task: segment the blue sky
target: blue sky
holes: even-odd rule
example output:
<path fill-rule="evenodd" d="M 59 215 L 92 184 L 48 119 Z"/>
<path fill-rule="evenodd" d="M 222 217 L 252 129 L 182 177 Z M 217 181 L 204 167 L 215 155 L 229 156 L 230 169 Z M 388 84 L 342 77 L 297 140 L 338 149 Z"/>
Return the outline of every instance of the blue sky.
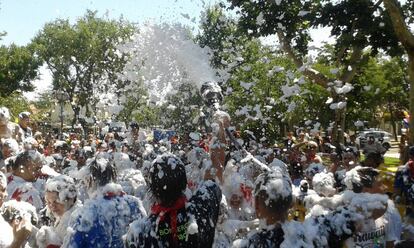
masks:
<path fill-rule="evenodd" d="M 146 20 L 163 21 L 178 21 L 190 25 L 197 26 L 198 24 L 200 13 L 204 8 L 204 6 L 216 2 L 216 0 L 113 0 L 12 0 L 0 0 L 0 31 L 6 31 L 7 35 L 0 43 L 7 45 L 13 42 L 19 45 L 24 45 L 28 43 L 45 24 L 58 18 L 68 18 L 73 22 L 85 13 L 87 9 L 97 10 L 100 17 L 107 13 L 110 18 L 118 18 L 123 14 L 124 18 L 132 22 L 142 22 Z M 194 23 L 190 20 L 196 18 Z"/>
<path fill-rule="evenodd" d="M 45 23 L 50 22 L 58 18 L 68 18 L 71 22 L 75 22 L 78 18 L 84 15 L 87 9 L 98 11 L 98 16 L 102 16 L 107 15 L 111 18 L 118 18 L 122 15 L 126 19 L 130 21 L 139 23 L 149 20 L 157 22 L 180 22 L 195 27 L 199 26 L 200 14 L 205 7 L 218 1 L 219 0 L 68 0 L 0 0 L 0 32 L 6 31 L 7 35 L 0 40 L 0 45 L 7 45 L 14 43 L 20 45 L 25 45 L 41 30 Z M 38 94 L 50 88 L 52 77 L 44 65 L 40 70 L 40 78 L 32 83 L 36 86 L 36 91 L 23 94 L 28 98 L 32 100 L 36 98 Z"/>
<path fill-rule="evenodd" d="M 206 6 L 219 2 L 219 0 L 68 0 L 0 0 L 0 32 L 6 31 L 7 35 L 0 40 L 0 45 L 8 45 L 12 43 L 19 45 L 25 45 L 41 30 L 45 23 L 53 21 L 59 18 L 68 18 L 73 23 L 80 17 L 84 15 L 87 9 L 98 11 L 98 16 L 102 16 L 107 15 L 111 18 L 118 18 L 122 16 L 129 21 L 138 23 L 150 20 L 157 22 L 180 22 L 194 27 L 198 27 L 200 19 L 200 13 L 204 10 Z M 28 94 L 30 98 L 47 89 L 50 85 L 52 78 L 46 67 L 40 69 L 40 79 L 35 81 L 36 91 Z M 322 38 L 326 38 L 327 34 L 326 30 L 313 35 L 315 39 L 314 43 L 320 44 Z M 264 43 L 275 43 L 275 37 L 266 38 Z"/>

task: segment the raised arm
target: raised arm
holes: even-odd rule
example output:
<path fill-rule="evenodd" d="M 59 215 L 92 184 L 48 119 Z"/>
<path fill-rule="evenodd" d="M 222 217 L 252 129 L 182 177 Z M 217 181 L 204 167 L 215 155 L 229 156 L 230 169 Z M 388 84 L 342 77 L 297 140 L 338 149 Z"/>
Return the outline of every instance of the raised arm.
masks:
<path fill-rule="evenodd" d="M 210 155 L 212 163 L 212 166 L 206 171 L 205 176 L 205 180 L 218 178 L 221 184 L 223 182 L 223 172 L 225 163 L 225 159 L 226 155 L 225 152 L 227 145 L 225 130 L 225 128 L 228 128 L 230 124 L 230 119 L 228 114 L 224 112 L 220 111 L 215 116 L 215 123 L 211 126 L 213 126 L 213 138 L 210 145 Z"/>

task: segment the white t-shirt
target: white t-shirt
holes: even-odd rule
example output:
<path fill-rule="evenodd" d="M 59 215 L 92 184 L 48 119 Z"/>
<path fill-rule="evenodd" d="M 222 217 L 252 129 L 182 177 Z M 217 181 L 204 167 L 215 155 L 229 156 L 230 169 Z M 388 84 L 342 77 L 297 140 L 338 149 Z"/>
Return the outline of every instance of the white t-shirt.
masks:
<path fill-rule="evenodd" d="M 44 189 L 44 180 L 39 180 L 33 183 L 25 181 L 23 178 L 14 175 L 8 174 L 8 180 L 7 191 L 8 195 L 7 200 L 11 200 L 14 199 L 18 201 L 24 201 L 29 203 L 33 205 L 36 209 L 38 211 L 44 207 L 44 204 L 42 198 L 42 193 Z"/>
<path fill-rule="evenodd" d="M 388 202 L 388 207 L 386 213 L 381 217 L 375 220 L 370 219 L 366 220 L 363 224 L 362 230 L 354 235 L 352 238 L 348 239 L 346 243 L 347 247 L 364 248 L 381 248 L 386 247 L 386 242 L 391 241 L 396 241 L 400 239 L 402 229 L 402 225 L 401 218 L 399 214 L 395 208 L 393 203 L 390 199 Z"/>

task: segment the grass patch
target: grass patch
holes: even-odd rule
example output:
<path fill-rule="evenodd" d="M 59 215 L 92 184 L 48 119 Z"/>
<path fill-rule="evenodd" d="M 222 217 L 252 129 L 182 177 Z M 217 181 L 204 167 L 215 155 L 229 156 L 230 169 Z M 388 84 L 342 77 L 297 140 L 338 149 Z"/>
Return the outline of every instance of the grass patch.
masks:
<path fill-rule="evenodd" d="M 398 167 L 400 162 L 399 159 L 399 158 L 388 157 L 384 157 L 384 164 L 388 167 Z"/>
<path fill-rule="evenodd" d="M 401 164 L 398 163 L 400 163 L 399 158 L 389 157 L 384 157 L 384 165 L 387 167 L 397 167 Z M 361 154 L 360 161 L 364 161 L 365 157 L 363 154 Z"/>

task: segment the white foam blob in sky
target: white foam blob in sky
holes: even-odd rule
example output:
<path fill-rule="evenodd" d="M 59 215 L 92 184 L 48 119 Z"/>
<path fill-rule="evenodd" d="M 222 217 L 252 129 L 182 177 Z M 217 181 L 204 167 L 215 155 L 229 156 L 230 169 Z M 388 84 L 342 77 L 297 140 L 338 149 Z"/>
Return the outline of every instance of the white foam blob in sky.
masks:
<path fill-rule="evenodd" d="M 210 62 L 211 50 L 208 48 L 202 48 L 192 40 L 191 32 L 183 26 L 179 24 L 160 24 L 146 23 L 140 26 L 139 31 L 133 37 L 132 41 L 118 48 L 122 51 L 129 52 L 132 56 L 131 61 L 126 65 L 125 70 L 124 77 L 129 80 L 137 82 L 141 81 L 148 88 L 151 100 L 155 102 L 162 102 L 167 94 L 172 93 L 184 82 L 189 82 L 200 88 L 202 83 L 208 81 L 217 81 L 215 70 L 211 69 Z"/>

